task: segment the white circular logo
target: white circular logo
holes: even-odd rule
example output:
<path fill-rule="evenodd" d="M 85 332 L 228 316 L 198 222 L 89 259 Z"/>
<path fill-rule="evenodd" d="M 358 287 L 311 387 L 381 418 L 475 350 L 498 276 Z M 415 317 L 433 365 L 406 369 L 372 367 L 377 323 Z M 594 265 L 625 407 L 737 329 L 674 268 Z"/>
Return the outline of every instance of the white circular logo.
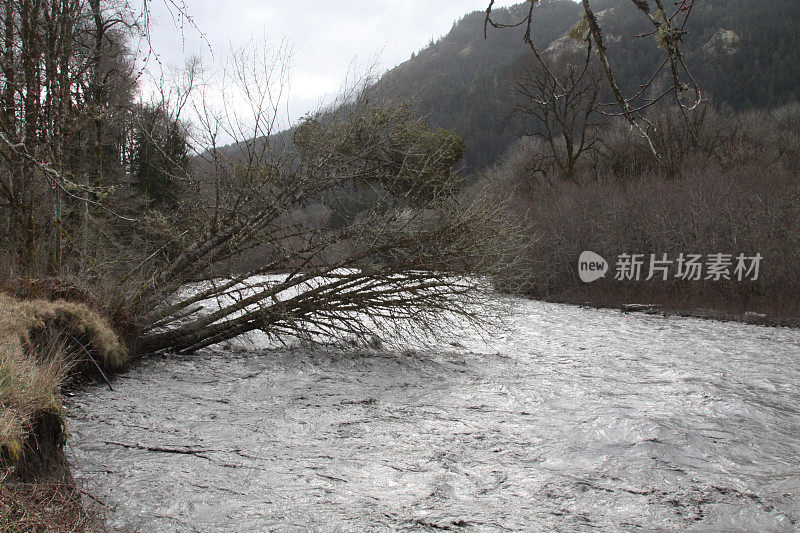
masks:
<path fill-rule="evenodd" d="M 578 262 L 578 273 L 581 280 L 587 284 L 603 277 L 608 270 L 608 264 L 603 257 L 591 251 L 585 251 L 580 254 Z"/>

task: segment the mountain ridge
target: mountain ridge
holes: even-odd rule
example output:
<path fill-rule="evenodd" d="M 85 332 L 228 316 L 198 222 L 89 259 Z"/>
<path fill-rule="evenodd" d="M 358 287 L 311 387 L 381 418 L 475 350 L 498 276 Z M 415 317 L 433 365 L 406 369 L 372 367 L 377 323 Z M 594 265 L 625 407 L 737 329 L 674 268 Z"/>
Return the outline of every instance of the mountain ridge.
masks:
<path fill-rule="evenodd" d="M 418 115 L 424 117 L 433 128 L 453 129 L 466 139 L 465 167 L 467 171 L 481 170 L 493 162 L 522 132 L 521 118 L 511 116 L 514 95 L 511 90 L 512 74 L 532 54 L 522 40 L 522 28 L 489 29 L 484 40 L 484 11 L 474 11 L 455 22 L 450 32 L 384 74 L 368 91 L 394 104 L 410 102 Z M 683 48 L 687 63 L 713 105 L 738 110 L 754 107 L 773 107 L 800 98 L 800 40 L 793 27 L 793 21 L 800 20 L 800 3 L 787 0 L 766 3 L 754 0 L 698 0 L 689 22 Z M 630 90 L 652 73 L 660 53 L 653 39 L 634 37 L 649 29 L 645 20 L 629 6 L 627 0 L 595 0 L 597 12 L 604 12 L 602 23 L 608 39 L 609 54 L 623 86 Z M 549 0 L 534 7 L 533 39 L 542 50 L 559 41 L 565 42 L 567 33 L 579 19 L 580 7 L 570 0 Z M 524 3 L 496 10 L 496 18 L 503 22 L 518 20 L 527 8 Z"/>

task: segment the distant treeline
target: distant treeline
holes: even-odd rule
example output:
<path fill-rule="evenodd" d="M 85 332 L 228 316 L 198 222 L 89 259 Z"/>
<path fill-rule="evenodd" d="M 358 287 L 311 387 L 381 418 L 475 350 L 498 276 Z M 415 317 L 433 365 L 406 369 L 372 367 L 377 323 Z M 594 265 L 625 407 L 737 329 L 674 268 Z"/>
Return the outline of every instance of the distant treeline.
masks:
<path fill-rule="evenodd" d="M 564 180 L 558 172 L 541 172 L 533 170 L 546 145 L 534 138 L 522 138 L 503 157 L 501 162 L 486 171 L 471 193 L 507 196 L 512 191 L 515 212 L 528 223 L 528 254 L 524 261 L 507 272 L 508 290 L 548 300 L 611 305 L 634 302 L 659 303 L 675 309 L 715 308 L 737 313 L 752 311 L 795 320 L 800 316 L 800 277 L 800 149 L 800 104 L 794 103 L 774 109 L 721 113 L 707 107 L 692 114 L 688 126 L 679 112 L 669 109 L 650 115 L 662 135 L 656 137 L 657 147 L 667 163 L 657 162 L 643 140 L 621 122 L 597 133 L 602 140 L 597 150 L 583 159 L 573 182 Z M 676 277 L 680 254 L 699 254 L 705 260 L 716 254 L 730 255 L 732 264 L 726 269 L 731 279 L 709 279 L 705 270 L 698 281 Z M 610 270 L 603 279 L 587 284 L 578 279 L 578 255 L 587 250 L 598 253 L 608 261 Z M 615 263 L 622 254 L 643 254 L 640 280 L 615 280 Z M 751 275 L 740 281 L 735 273 L 737 255 L 762 257 L 757 281 Z M 650 254 L 673 261 L 666 282 L 659 272 L 648 282 Z"/>

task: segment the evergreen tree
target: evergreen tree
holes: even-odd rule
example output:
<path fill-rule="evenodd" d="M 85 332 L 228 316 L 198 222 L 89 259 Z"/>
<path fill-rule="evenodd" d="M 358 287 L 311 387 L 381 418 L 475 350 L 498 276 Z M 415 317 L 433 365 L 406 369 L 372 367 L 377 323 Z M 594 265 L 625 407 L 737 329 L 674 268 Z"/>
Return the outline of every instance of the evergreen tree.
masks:
<path fill-rule="evenodd" d="M 152 205 L 176 205 L 181 179 L 189 164 L 187 135 L 185 130 L 179 122 L 170 116 L 163 105 L 152 105 L 146 104 L 141 106 L 136 115 L 133 136 L 132 173 L 135 185 L 145 192 Z"/>

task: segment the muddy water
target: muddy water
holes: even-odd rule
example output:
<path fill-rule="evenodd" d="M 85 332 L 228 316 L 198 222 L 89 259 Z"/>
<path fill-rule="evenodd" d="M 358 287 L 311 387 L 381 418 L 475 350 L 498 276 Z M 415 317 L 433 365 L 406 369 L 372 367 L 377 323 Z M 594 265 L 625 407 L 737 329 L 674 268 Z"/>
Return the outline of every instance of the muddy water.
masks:
<path fill-rule="evenodd" d="M 185 358 L 153 360 L 116 380 L 114 392 L 96 386 L 70 400 L 71 460 L 86 490 L 105 503 L 110 528 L 125 531 L 439 531 L 633 530 L 796 531 L 800 528 L 800 335 L 799 331 L 686 319 L 631 315 L 519 300 L 509 332 L 483 340 L 466 330 L 436 349 L 337 350 L 314 348 L 229 350 Z"/>

